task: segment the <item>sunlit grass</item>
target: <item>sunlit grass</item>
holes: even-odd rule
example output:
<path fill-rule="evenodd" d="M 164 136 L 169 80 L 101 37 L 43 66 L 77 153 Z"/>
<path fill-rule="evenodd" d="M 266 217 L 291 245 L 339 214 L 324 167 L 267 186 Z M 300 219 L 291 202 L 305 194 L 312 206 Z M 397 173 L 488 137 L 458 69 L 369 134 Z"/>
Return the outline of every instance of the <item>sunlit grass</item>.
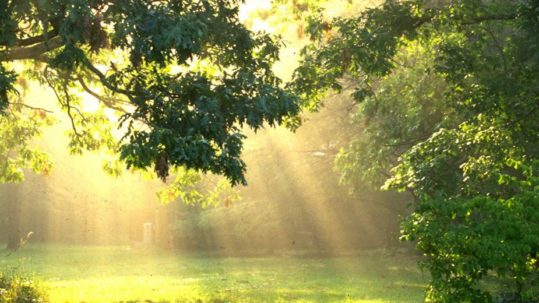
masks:
<path fill-rule="evenodd" d="M 155 302 L 420 302 L 423 298 L 423 291 L 426 277 L 418 270 L 415 258 L 403 255 L 391 256 L 377 252 L 364 253 L 353 257 L 325 258 L 253 257 L 221 257 L 205 255 L 179 255 L 168 252 L 137 250 L 127 248 L 105 247 L 31 246 L 19 254 L 1 258 L 1 269 L 17 267 L 19 271 L 36 276 L 49 291 L 52 302 L 109 302 L 150 300 Z"/>

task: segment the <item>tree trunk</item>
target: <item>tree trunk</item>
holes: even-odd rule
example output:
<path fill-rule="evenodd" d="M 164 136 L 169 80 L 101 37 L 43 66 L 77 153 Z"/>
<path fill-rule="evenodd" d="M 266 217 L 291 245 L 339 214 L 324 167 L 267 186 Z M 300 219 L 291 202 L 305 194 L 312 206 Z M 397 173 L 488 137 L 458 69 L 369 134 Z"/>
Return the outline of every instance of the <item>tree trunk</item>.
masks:
<path fill-rule="evenodd" d="M 6 211 L 5 215 L 7 220 L 6 221 L 6 228 L 8 237 L 7 248 L 9 250 L 17 250 L 20 245 L 20 241 L 21 237 L 20 232 L 21 202 L 19 197 L 20 195 L 20 184 L 5 184 L 4 186 L 6 195 L 4 196 L 6 200 Z"/>

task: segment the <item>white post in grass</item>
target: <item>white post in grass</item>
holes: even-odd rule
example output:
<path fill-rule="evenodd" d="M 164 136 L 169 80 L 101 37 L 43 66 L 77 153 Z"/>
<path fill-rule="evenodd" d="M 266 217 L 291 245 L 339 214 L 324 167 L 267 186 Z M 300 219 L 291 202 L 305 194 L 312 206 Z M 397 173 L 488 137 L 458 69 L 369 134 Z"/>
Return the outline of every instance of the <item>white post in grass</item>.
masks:
<path fill-rule="evenodd" d="M 153 241 L 152 235 L 153 237 L 152 227 L 152 223 L 148 222 L 147 222 L 142 226 L 144 226 L 143 231 L 143 244 L 146 246 L 148 246 L 152 245 Z"/>

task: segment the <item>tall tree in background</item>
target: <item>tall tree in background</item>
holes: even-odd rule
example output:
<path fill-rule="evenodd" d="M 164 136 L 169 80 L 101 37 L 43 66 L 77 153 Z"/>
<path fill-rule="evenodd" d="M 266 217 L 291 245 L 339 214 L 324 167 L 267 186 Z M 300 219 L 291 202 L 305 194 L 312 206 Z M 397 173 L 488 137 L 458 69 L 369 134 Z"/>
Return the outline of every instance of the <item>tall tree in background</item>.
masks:
<path fill-rule="evenodd" d="M 314 18 L 309 28 L 313 41 L 304 49 L 302 65 L 298 68 L 293 86 L 309 108 L 316 107 L 331 89 L 341 90 L 344 83 L 351 83 L 365 127 L 360 140 L 342 153 L 338 163 L 346 181 L 369 178 L 377 174 L 378 183 L 389 189 L 407 190 L 417 197 L 413 212 L 403 223 L 403 238 L 417 242 L 417 248 L 427 257 L 423 265 L 431 272 L 431 282 L 425 299 L 429 302 L 492 302 L 496 296 L 503 302 L 525 302 L 539 299 L 538 281 L 539 217 L 539 122 L 536 118 L 539 106 L 539 2 L 530 0 L 516 1 L 461 0 L 457 1 L 387 1 L 354 17 L 329 20 Z M 505 285 L 501 295 L 480 282 L 493 273 Z M 413 58 L 413 48 L 422 48 L 425 55 Z"/>
<path fill-rule="evenodd" d="M 241 1 L 229 0 L 165 1 L 123 0 L 119 1 L 87 0 L 57 1 L 53 0 L 12 1 L 0 1 L 0 107 L 4 112 L 12 101 L 10 96 L 17 88 L 16 80 L 20 77 L 34 79 L 54 90 L 60 104 L 72 122 L 70 150 L 78 153 L 83 149 L 95 149 L 105 146 L 117 150 L 128 167 L 145 168 L 153 167 L 158 176 L 165 179 L 171 166 L 179 166 L 224 175 L 234 184 L 245 183 L 244 175 L 245 165 L 240 158 L 244 136 L 241 131 L 243 124 L 258 130 L 265 123 L 274 125 L 297 113 L 296 99 L 288 90 L 281 87 L 280 81 L 271 70 L 272 63 L 278 58 L 279 42 L 269 35 L 250 32 L 238 20 L 238 6 Z M 121 114 L 118 123 L 125 135 L 119 143 L 111 134 L 108 119 L 102 111 L 91 113 L 82 111 L 80 95 L 81 91 L 96 97 L 104 107 L 115 110 Z M 16 67 L 12 62 L 21 62 Z"/>
<path fill-rule="evenodd" d="M 42 127 L 51 122 L 46 113 L 41 110 L 35 110 L 26 108 L 19 103 L 9 106 L 6 111 L 0 118 L 0 182 L 5 194 L 1 196 L 0 204 L 3 210 L 1 220 L 5 220 L 5 224 L 7 233 L 7 248 L 11 250 L 17 249 L 20 244 L 21 237 L 20 222 L 21 203 L 20 198 L 20 187 L 19 183 L 24 180 L 24 173 L 23 169 L 29 168 L 35 172 L 46 174 L 50 171 L 51 164 L 45 154 L 29 146 L 30 141 L 41 133 Z"/>

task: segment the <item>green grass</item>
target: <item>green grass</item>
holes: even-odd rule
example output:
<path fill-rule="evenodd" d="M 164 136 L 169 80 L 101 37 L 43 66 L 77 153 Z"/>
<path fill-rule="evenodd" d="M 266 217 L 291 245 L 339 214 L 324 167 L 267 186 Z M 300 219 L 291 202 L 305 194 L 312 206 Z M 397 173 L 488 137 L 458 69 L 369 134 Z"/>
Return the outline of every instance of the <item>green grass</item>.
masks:
<path fill-rule="evenodd" d="M 426 276 L 419 271 L 414 257 L 404 255 L 392 256 L 378 252 L 363 253 L 352 257 L 324 258 L 260 257 L 222 257 L 198 255 L 180 255 L 169 252 L 139 250 L 117 247 L 30 246 L 20 253 L 6 257 L 1 250 L 0 269 L 4 271 L 16 267 L 19 272 L 36 277 L 49 291 L 51 302 L 113 302 L 150 300 L 154 302 L 367 302 L 421 302 L 423 298 Z"/>

